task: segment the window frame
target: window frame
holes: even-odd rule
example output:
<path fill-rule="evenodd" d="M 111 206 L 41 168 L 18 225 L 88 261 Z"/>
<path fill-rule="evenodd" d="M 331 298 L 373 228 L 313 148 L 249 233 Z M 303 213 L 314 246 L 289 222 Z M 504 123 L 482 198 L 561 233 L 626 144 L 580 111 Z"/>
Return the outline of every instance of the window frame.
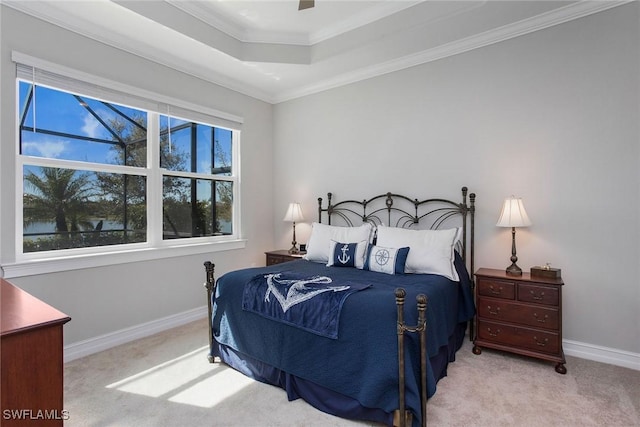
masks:
<path fill-rule="evenodd" d="M 13 51 L 12 59 L 16 66 L 15 129 L 14 154 L 16 198 L 14 202 L 15 226 L 13 262 L 2 263 L 3 276 L 7 278 L 61 271 L 205 253 L 246 247 L 246 240 L 242 238 L 241 207 L 241 172 L 240 167 L 242 118 L 237 116 L 94 76 Z M 147 242 L 23 253 L 23 174 L 25 165 L 41 167 L 58 167 L 95 172 L 128 173 L 147 177 Z M 19 81 L 26 81 L 58 90 L 70 92 L 139 109 L 147 113 L 147 168 L 38 157 L 20 154 L 19 97 Z M 233 182 L 232 235 L 193 237 L 178 239 L 163 239 L 162 213 L 163 209 L 163 192 L 162 183 L 164 175 Z M 210 126 L 230 130 L 232 134 L 232 172 L 231 176 L 186 172 L 177 172 L 160 168 L 160 132 L 159 119 L 162 115 Z M 32 80 L 25 77 L 25 70 L 32 69 Z"/>

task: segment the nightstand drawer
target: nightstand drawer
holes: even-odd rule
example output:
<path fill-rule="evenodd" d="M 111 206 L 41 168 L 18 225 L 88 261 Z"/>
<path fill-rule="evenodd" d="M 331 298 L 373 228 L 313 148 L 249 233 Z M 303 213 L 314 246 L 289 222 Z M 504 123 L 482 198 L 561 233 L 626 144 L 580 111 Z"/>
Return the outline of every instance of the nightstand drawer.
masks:
<path fill-rule="evenodd" d="M 477 306 L 478 315 L 485 319 L 517 323 L 538 328 L 543 328 L 557 331 L 559 326 L 559 310 L 555 308 L 546 307 L 503 301 L 499 299 L 480 297 L 479 296 Z"/>
<path fill-rule="evenodd" d="M 303 253 L 295 254 L 291 254 L 286 250 L 276 250 L 274 251 L 265 252 L 266 256 L 266 266 L 269 266 L 291 261 L 298 260 L 302 259 L 304 254 Z"/>
<path fill-rule="evenodd" d="M 559 303 L 559 292 L 558 287 L 546 286 L 541 285 L 518 283 L 518 301 L 557 306 Z"/>
<path fill-rule="evenodd" d="M 477 285 L 478 294 L 481 295 L 512 300 L 515 299 L 515 283 L 507 281 L 488 279 L 490 278 L 480 278 Z"/>
<path fill-rule="evenodd" d="M 478 327 L 478 339 L 481 340 L 530 350 L 538 352 L 553 354 L 558 354 L 560 347 L 560 339 L 558 334 L 546 331 L 531 329 L 523 327 L 519 327 L 501 323 L 479 320 Z"/>
<path fill-rule="evenodd" d="M 266 257 L 266 264 L 267 266 L 274 265 L 289 261 L 290 259 L 291 258 L 286 258 L 283 256 L 273 255 L 271 255 Z"/>

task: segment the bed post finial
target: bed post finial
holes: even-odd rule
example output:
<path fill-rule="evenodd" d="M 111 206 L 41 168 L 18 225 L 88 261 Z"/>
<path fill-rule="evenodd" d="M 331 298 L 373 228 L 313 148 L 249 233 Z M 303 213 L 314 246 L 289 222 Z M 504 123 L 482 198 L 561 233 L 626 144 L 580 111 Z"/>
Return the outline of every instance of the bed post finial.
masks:
<path fill-rule="evenodd" d="M 214 274 L 215 264 L 210 261 L 206 261 L 204 264 L 206 273 L 206 280 L 205 287 L 209 288 L 213 286 L 214 280 Z"/>
<path fill-rule="evenodd" d="M 317 200 L 318 202 L 318 222 L 321 223 L 322 221 L 322 203 L 323 199 L 320 197 L 319 196 Z"/>

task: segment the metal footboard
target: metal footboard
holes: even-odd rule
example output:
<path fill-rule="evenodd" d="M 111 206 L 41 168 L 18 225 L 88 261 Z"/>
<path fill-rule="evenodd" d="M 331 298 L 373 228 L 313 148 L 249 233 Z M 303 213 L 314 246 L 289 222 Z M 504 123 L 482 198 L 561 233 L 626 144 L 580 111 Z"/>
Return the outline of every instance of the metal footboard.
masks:
<path fill-rule="evenodd" d="M 203 286 L 207 289 L 208 312 L 209 348 L 210 348 L 209 352 L 208 359 L 210 363 L 214 363 L 213 348 L 213 341 L 212 318 L 212 296 L 215 296 L 216 286 L 214 275 L 215 264 L 207 260 L 204 264 L 206 273 L 206 280 Z"/>
<path fill-rule="evenodd" d="M 427 297 L 423 294 L 417 295 L 418 324 L 415 326 L 409 326 L 404 323 L 404 303 L 406 292 L 402 287 L 395 290 L 397 309 L 398 360 L 399 376 L 399 406 L 394 415 L 394 426 L 401 427 L 405 427 L 412 424 L 412 416 L 411 412 L 405 409 L 405 370 L 404 339 L 405 333 L 419 333 L 420 351 L 421 396 L 422 427 L 427 427 L 427 397 L 426 362 L 427 358 L 426 345 L 426 315 Z"/>

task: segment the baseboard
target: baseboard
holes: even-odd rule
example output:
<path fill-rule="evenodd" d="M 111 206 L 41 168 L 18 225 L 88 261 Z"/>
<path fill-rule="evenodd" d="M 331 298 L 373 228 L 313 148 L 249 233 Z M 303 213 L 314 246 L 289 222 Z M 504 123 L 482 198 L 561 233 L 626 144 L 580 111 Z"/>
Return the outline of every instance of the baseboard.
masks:
<path fill-rule="evenodd" d="M 571 356 L 624 367 L 640 371 L 640 354 L 626 351 L 579 342 L 568 340 L 563 340 L 563 346 L 565 354 Z"/>
<path fill-rule="evenodd" d="M 208 310 L 206 306 L 201 307 L 134 326 L 68 345 L 64 347 L 64 363 L 86 356 L 123 344 L 142 338 L 207 317 Z"/>
<path fill-rule="evenodd" d="M 68 345 L 64 347 L 64 363 L 92 354 L 138 339 L 195 321 L 206 317 L 208 312 L 207 306 L 198 308 L 134 326 L 93 338 Z M 640 371 L 640 354 L 601 346 L 564 339 L 562 344 L 566 355 L 624 367 Z"/>

